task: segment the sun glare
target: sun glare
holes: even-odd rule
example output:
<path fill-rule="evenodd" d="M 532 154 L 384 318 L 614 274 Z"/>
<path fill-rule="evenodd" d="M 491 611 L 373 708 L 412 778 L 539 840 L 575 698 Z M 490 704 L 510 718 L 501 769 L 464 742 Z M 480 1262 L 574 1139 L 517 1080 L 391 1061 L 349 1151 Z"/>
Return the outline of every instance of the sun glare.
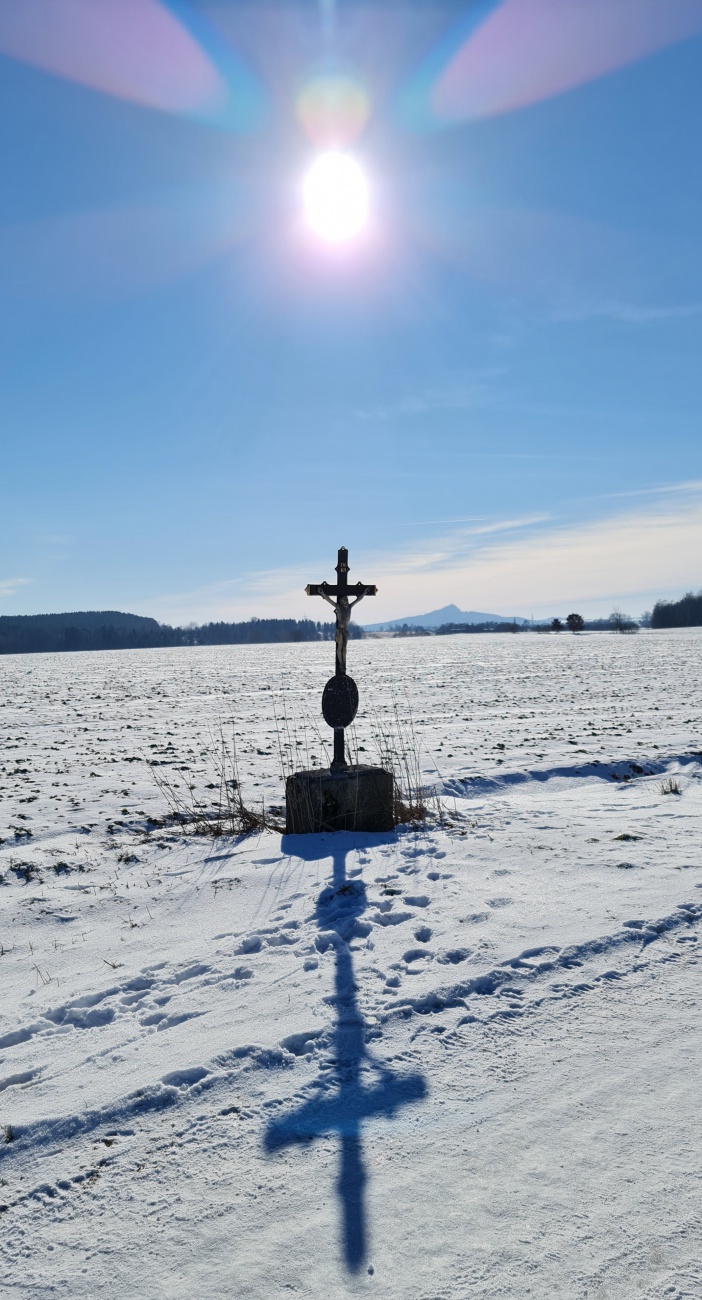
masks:
<path fill-rule="evenodd" d="M 319 156 L 310 169 L 305 179 L 303 192 L 305 212 L 308 224 L 321 238 L 330 243 L 341 243 L 358 235 L 367 222 L 369 202 L 367 181 L 359 164 L 349 155 L 338 152 L 328 152 Z"/>

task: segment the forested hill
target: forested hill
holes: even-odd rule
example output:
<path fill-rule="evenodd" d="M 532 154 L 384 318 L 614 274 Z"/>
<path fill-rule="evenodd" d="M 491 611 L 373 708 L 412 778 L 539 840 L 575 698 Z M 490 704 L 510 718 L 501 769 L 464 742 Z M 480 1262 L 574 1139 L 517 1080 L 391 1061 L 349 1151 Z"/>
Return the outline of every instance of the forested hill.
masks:
<path fill-rule="evenodd" d="M 652 614 L 651 623 L 653 628 L 664 628 L 698 626 L 702 626 L 702 590 L 696 594 L 688 592 L 678 601 L 660 601 L 655 604 Z"/>
<path fill-rule="evenodd" d="M 91 611 L 19 616 L 0 616 L 0 653 L 15 653 L 146 646 L 163 644 L 161 627 L 155 619 L 114 611 Z"/>
<path fill-rule="evenodd" d="M 160 624 L 155 619 L 114 611 L 88 611 L 57 614 L 15 616 L 0 616 L 0 654 L 10 654 L 205 645 L 244 644 L 273 642 L 331 640 L 334 635 L 334 625 L 305 619 L 255 619 L 240 623 L 217 622 L 183 628 Z M 363 636 L 361 629 L 352 624 L 348 632 L 351 637 Z"/>

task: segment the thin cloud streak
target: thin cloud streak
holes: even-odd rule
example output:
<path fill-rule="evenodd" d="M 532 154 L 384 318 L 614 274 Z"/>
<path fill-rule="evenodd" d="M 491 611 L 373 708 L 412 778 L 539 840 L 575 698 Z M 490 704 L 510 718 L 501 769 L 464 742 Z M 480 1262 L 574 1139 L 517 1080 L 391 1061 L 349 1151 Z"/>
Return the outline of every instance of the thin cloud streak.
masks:
<path fill-rule="evenodd" d="M 437 410 L 469 410 L 482 407 L 491 401 L 493 393 L 491 386 L 493 381 L 505 374 L 502 368 L 493 367 L 477 373 L 466 381 L 460 381 L 452 385 L 426 388 L 414 393 L 407 393 L 393 401 L 368 408 L 358 408 L 353 413 L 357 419 L 365 421 L 390 421 L 399 417 L 427 414 Z"/>
<path fill-rule="evenodd" d="M 664 306 L 647 305 L 615 301 L 598 303 L 590 303 L 559 309 L 552 313 L 553 319 L 565 322 L 574 322 L 603 319 L 625 324 L 645 325 L 674 320 L 684 319 L 702 314 L 702 302 Z"/>
<path fill-rule="evenodd" d="M 597 495 L 596 500 L 607 500 L 653 496 L 663 496 L 667 494 L 681 493 L 695 493 L 702 492 L 702 480 L 692 480 L 678 484 L 631 490 Z"/>
<path fill-rule="evenodd" d="M 19 588 L 30 583 L 32 579 L 22 577 L 0 580 L 0 598 L 10 598 L 14 596 Z"/>

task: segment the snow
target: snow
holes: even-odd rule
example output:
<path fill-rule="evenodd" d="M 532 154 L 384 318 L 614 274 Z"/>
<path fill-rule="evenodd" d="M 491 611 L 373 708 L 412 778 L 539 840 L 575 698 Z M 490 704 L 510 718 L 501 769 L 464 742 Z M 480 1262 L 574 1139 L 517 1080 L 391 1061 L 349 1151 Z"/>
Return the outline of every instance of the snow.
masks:
<path fill-rule="evenodd" d="M 0 1145 L 1 1294 L 15 1297 L 320 1297 L 370 1294 L 414 1300 L 508 1297 L 699 1297 L 702 1293 L 698 1081 L 702 1064 L 699 999 L 702 881 L 701 630 L 620 635 L 509 635 L 353 643 L 350 653 L 363 704 L 356 737 L 371 755 L 374 711 L 390 726 L 393 702 L 413 717 L 428 780 L 441 793 L 447 818 L 391 834 L 206 840 L 158 822 L 166 810 L 146 758 L 204 795 L 214 777 L 208 752 L 222 724 L 234 730 L 246 796 L 282 804 L 278 736 L 307 762 L 324 760 L 316 715 L 330 664 L 328 643 L 3 658 L 0 794 L 0 1121 L 11 1138 Z M 675 778 L 680 794 L 661 792 L 666 777 Z"/>

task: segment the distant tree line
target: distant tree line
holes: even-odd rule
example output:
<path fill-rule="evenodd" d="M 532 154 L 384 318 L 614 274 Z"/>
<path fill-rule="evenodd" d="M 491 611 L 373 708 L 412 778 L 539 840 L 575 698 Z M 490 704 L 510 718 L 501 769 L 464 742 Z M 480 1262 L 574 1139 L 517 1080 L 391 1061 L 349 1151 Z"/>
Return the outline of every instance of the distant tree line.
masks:
<path fill-rule="evenodd" d="M 660 601 L 655 604 L 651 618 L 651 626 L 655 628 L 664 628 L 702 626 L 702 590 L 697 593 L 688 592 L 679 601 Z"/>
<path fill-rule="evenodd" d="M 498 622 L 487 622 L 466 624 L 450 623 L 440 625 L 436 630 L 436 635 L 449 635 L 459 633 L 466 633 L 505 632 L 512 633 L 522 630 L 521 624 L 500 621 Z"/>
<path fill-rule="evenodd" d="M 563 620 L 557 617 L 540 623 L 510 622 L 506 621 L 470 623 L 447 623 L 433 629 L 412 625 L 403 625 L 394 631 L 395 637 L 405 637 L 439 635 L 494 633 L 513 633 L 530 631 L 547 632 L 613 631 L 624 632 L 637 632 L 640 625 L 646 626 L 650 625 L 651 616 L 647 614 L 638 622 L 627 615 L 615 610 L 608 618 L 590 620 L 586 620 L 578 613 L 571 613 Z"/>
<path fill-rule="evenodd" d="M 0 616 L 0 654 L 156 648 L 163 647 L 333 640 L 336 625 L 304 619 L 253 619 L 241 623 L 212 622 L 202 626 L 172 627 L 151 618 L 111 611 L 15 616 Z M 364 630 L 352 623 L 348 631 L 351 638 L 362 638 Z"/>
<path fill-rule="evenodd" d="M 557 632 L 567 630 L 571 632 L 590 631 L 613 631 L 626 633 L 637 632 L 641 624 L 627 615 L 615 610 L 608 618 L 602 619 L 585 620 L 582 615 L 573 612 L 567 616 L 564 623 L 560 618 L 553 618 L 550 623 L 541 625 L 538 630 Z"/>
<path fill-rule="evenodd" d="M 528 630 L 526 625 L 508 622 L 501 620 L 497 622 L 467 623 L 448 623 L 435 627 L 429 628 L 422 626 L 404 624 L 393 629 L 393 636 L 402 638 L 439 635 L 449 635 L 461 633 L 469 634 L 487 632 L 511 632 Z"/>

